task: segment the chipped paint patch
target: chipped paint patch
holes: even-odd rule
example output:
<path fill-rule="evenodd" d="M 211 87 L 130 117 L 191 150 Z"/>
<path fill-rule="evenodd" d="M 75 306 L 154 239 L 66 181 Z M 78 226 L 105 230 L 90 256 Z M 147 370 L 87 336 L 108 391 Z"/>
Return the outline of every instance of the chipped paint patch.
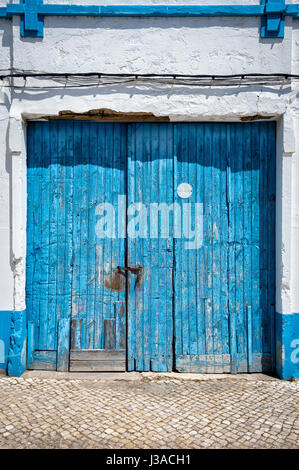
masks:
<path fill-rule="evenodd" d="M 13 376 L 21 376 L 26 369 L 26 343 L 27 339 L 26 318 L 26 311 L 12 311 L 11 323 L 10 342 L 8 361 L 8 375 Z"/>
<path fill-rule="evenodd" d="M 79 113 L 69 110 L 65 110 L 59 111 L 58 115 L 41 116 L 40 120 L 52 120 L 63 119 L 72 120 L 76 119 L 83 120 L 99 121 L 130 122 L 169 122 L 170 118 L 167 116 L 157 116 L 151 112 L 121 112 L 106 108 L 102 108 L 98 109 L 93 109 L 86 112 Z"/>

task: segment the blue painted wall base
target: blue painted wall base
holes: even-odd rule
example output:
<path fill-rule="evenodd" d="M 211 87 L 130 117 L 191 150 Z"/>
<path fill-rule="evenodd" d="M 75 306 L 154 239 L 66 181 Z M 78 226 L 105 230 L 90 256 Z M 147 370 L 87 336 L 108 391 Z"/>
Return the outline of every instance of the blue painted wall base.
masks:
<path fill-rule="evenodd" d="M 20 376 L 25 372 L 26 368 L 26 344 L 27 338 L 26 315 L 26 311 L 13 311 L 11 314 L 11 319 L 10 340 L 7 371 L 9 376 Z"/>
<path fill-rule="evenodd" d="M 1 311 L 0 314 L 0 372 L 7 373 L 8 357 L 9 350 L 10 346 L 10 336 L 12 311 Z"/>
<path fill-rule="evenodd" d="M 278 375 L 281 379 L 288 380 L 295 378 L 299 378 L 299 313 L 285 314 L 276 313 L 276 370 Z"/>
<path fill-rule="evenodd" d="M 9 311 L 0 311 L 0 371 L 4 372 L 11 376 L 19 376 L 23 374 L 26 369 L 26 338 L 27 334 L 26 321 L 26 311 L 19 311 L 15 312 Z M 284 380 L 289 380 L 293 378 L 299 378 L 299 313 L 287 314 L 276 313 L 276 370 L 279 377 Z"/>

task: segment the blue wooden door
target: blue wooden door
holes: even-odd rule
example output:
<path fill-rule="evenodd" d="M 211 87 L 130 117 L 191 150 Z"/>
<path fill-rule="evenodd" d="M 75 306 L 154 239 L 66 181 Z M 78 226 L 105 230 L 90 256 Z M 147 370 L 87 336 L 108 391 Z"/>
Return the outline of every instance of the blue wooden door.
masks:
<path fill-rule="evenodd" d="M 273 361 L 274 266 L 275 188 L 275 123 L 137 123 L 127 124 L 62 121 L 30 123 L 28 130 L 28 230 L 27 263 L 28 367 L 55 370 L 111 370 L 221 372 L 237 372 L 271 370 Z"/>
<path fill-rule="evenodd" d="M 126 370 L 125 277 L 115 268 L 125 263 L 125 238 L 116 238 L 114 220 L 125 226 L 125 208 L 117 204 L 119 195 L 126 193 L 126 126 L 120 124 L 62 121 L 30 123 L 28 130 L 28 208 L 27 281 L 26 285 L 29 339 L 28 337 L 28 368 L 71 370 Z"/>
<path fill-rule="evenodd" d="M 182 182 L 187 182 L 194 189 L 188 201 L 193 204 L 202 203 L 198 207 L 198 243 L 193 247 L 186 239 L 194 240 L 195 214 L 189 229 L 185 226 L 186 237 L 175 239 L 174 246 L 175 269 L 174 274 L 175 368 L 179 371 L 204 372 L 238 372 L 271 370 L 274 355 L 273 342 L 273 329 L 275 292 L 275 123 L 206 123 L 202 124 L 174 124 L 174 189 Z M 182 206 L 187 202 L 175 192 L 175 201 Z"/>
<path fill-rule="evenodd" d="M 128 135 L 128 225 L 127 229 L 128 257 L 128 263 L 133 266 L 140 267 L 140 271 L 129 275 L 128 298 L 128 369 L 142 371 L 168 371 L 173 369 L 173 229 L 171 216 L 163 228 L 162 218 L 168 219 L 168 208 L 173 202 L 173 126 L 169 124 L 136 123 L 129 126 Z"/>

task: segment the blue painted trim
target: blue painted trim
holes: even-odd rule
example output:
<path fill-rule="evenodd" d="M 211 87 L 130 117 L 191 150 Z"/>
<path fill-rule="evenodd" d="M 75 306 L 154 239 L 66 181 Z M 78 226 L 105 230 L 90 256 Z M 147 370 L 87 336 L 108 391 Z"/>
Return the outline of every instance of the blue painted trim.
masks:
<path fill-rule="evenodd" d="M 239 17 L 261 17 L 261 37 L 271 37 L 276 38 L 283 37 L 284 33 L 284 17 L 291 16 L 295 19 L 299 19 L 299 5 L 286 5 L 284 0 L 261 0 L 261 5 L 215 5 L 211 6 L 197 5 L 171 5 L 167 6 L 161 5 L 111 5 L 107 6 L 83 5 L 44 5 L 42 0 L 20 0 L 20 4 L 9 4 L 5 7 L 0 7 L 0 18 L 10 18 L 15 15 L 21 15 L 21 35 L 32 37 L 43 37 L 43 21 L 45 16 L 81 16 L 104 17 Z"/>
<path fill-rule="evenodd" d="M 276 370 L 278 375 L 281 379 L 288 380 L 294 378 L 299 378 L 299 313 L 285 314 L 276 313 Z"/>
<path fill-rule="evenodd" d="M 27 338 L 26 315 L 26 311 L 13 311 L 11 318 L 10 343 L 8 358 L 8 376 L 20 376 L 25 372 L 26 368 L 26 348 Z"/>
<path fill-rule="evenodd" d="M 285 4 L 285 0 L 261 0 L 262 5 L 265 5 L 265 9 L 266 15 L 262 16 L 261 21 L 261 38 L 284 38 L 284 28 L 285 20 L 284 18 L 286 5 Z"/>
<path fill-rule="evenodd" d="M 7 374 L 8 356 L 10 344 L 10 335 L 12 311 L 0 311 L 0 370 L 6 372 Z"/>
<path fill-rule="evenodd" d="M 44 21 L 43 17 L 39 13 L 40 9 L 43 5 L 43 0 L 19 0 L 24 6 L 24 15 L 21 16 L 20 27 L 21 37 L 43 37 Z"/>

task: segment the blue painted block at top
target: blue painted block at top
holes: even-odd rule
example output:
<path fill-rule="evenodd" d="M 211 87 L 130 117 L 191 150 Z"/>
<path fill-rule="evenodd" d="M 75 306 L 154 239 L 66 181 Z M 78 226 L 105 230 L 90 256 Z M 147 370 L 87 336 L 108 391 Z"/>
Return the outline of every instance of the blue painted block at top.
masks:
<path fill-rule="evenodd" d="M 25 14 L 21 18 L 20 27 L 21 37 L 43 37 L 44 20 L 42 16 L 38 14 L 39 8 L 43 4 L 43 0 L 22 0 L 22 2 L 25 6 Z"/>
<path fill-rule="evenodd" d="M 8 357 L 10 342 L 10 335 L 11 321 L 12 311 L 1 311 L 0 314 L 0 371 L 4 371 L 7 372 Z"/>
<path fill-rule="evenodd" d="M 285 21 L 284 16 L 285 0 L 261 0 L 261 4 L 265 5 L 265 9 L 266 15 L 261 18 L 261 38 L 284 38 L 284 25 Z"/>
<path fill-rule="evenodd" d="M 276 365 L 277 373 L 280 378 L 285 380 L 295 378 L 299 378 L 299 313 L 287 314 L 276 313 Z"/>

